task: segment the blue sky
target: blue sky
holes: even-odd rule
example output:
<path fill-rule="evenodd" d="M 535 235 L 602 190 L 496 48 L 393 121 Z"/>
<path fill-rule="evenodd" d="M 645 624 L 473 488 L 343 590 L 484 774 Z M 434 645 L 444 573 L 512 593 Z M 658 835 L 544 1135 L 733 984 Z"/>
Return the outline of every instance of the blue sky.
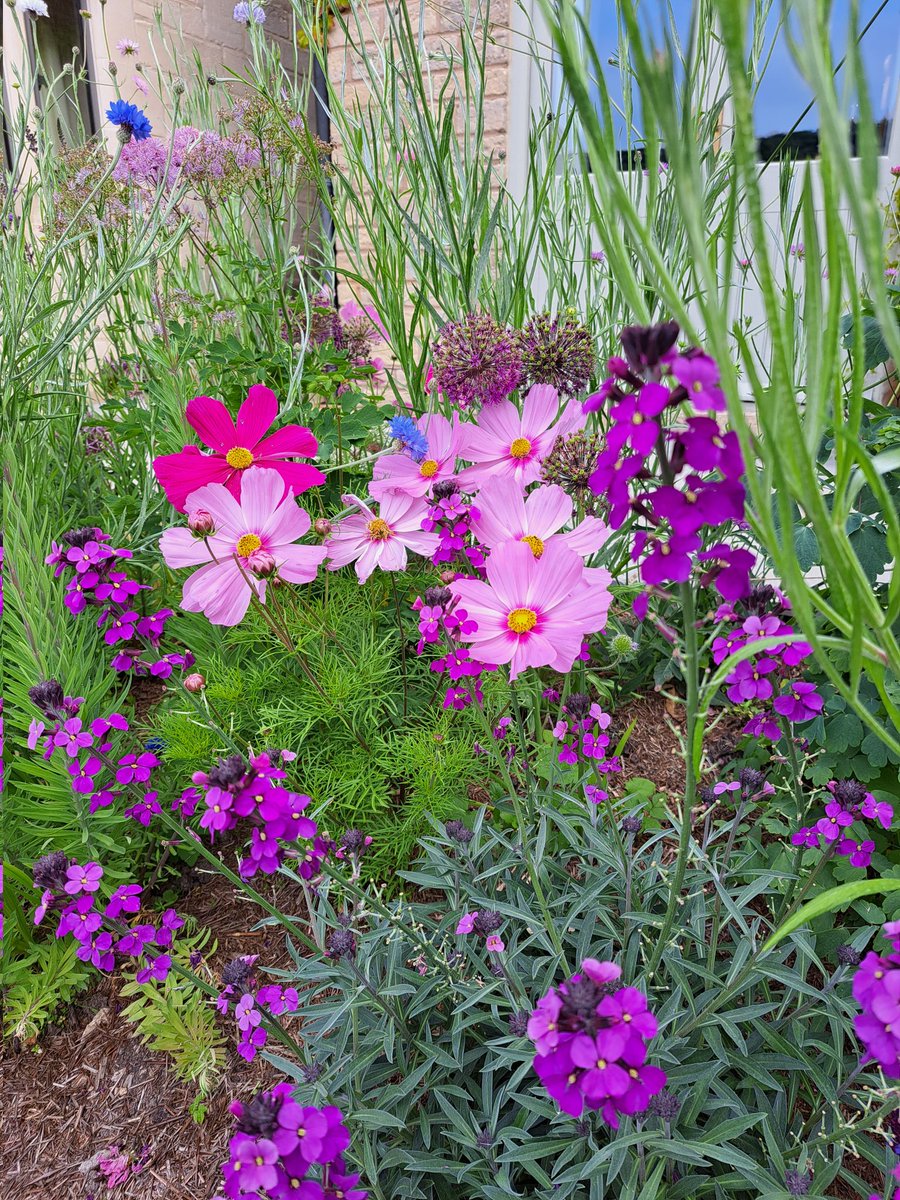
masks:
<path fill-rule="evenodd" d="M 875 118 L 892 113 L 896 97 L 900 67 L 900 0 L 890 0 L 862 41 L 861 46 Z M 756 115 L 756 131 L 760 136 L 784 132 L 791 127 L 809 101 L 809 94 L 791 59 L 783 38 L 778 37 L 759 94 Z M 601 63 L 616 53 L 618 42 L 616 0 L 586 0 L 590 5 L 590 26 Z M 667 22 L 665 0 L 640 0 L 645 27 L 657 43 L 662 43 Z M 843 55 L 849 21 L 850 0 L 833 0 L 832 45 L 836 60 Z M 692 0 L 671 0 L 679 36 L 684 44 L 689 34 Z M 606 77 L 612 100 L 620 104 L 622 94 L 617 67 L 606 67 Z M 882 0 L 860 0 L 860 28 L 864 26 L 880 6 Z M 802 128 L 816 129 L 817 121 L 814 109 L 803 122 Z M 773 14 L 766 36 L 768 45 L 774 35 L 777 22 Z M 634 122 L 641 127 L 638 113 Z"/>

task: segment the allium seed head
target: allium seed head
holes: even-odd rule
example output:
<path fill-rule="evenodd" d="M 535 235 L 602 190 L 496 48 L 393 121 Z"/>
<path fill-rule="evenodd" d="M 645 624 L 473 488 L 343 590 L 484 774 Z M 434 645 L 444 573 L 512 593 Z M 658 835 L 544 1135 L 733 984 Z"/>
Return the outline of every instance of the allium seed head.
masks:
<path fill-rule="evenodd" d="M 469 314 L 463 320 L 449 323 L 443 327 L 433 348 L 433 362 L 435 383 L 453 405 L 461 409 L 500 403 L 519 385 L 522 378 L 522 363 L 516 337 L 487 314 Z"/>
<path fill-rule="evenodd" d="M 594 373 L 596 362 L 592 337 L 589 330 L 570 314 L 552 316 L 549 312 L 532 317 L 519 336 L 519 343 L 525 380 L 528 385 L 545 384 L 552 386 L 564 397 L 572 397 L 585 390 Z"/>

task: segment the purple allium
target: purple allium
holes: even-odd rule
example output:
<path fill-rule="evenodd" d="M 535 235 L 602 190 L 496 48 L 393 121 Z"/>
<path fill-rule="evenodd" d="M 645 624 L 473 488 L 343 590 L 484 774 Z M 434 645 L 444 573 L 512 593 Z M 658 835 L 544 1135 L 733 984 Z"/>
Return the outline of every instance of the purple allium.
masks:
<path fill-rule="evenodd" d="M 540 314 L 532 318 L 519 335 L 519 343 L 524 381 L 527 385 L 544 384 L 552 386 L 564 397 L 572 397 L 585 390 L 595 371 L 596 362 L 591 332 L 570 312 L 553 317 L 550 313 Z"/>
<path fill-rule="evenodd" d="M 469 314 L 463 320 L 446 324 L 441 330 L 433 348 L 434 382 L 451 404 L 461 409 L 499 403 L 520 385 L 523 372 L 521 356 L 516 337 L 487 314 Z"/>

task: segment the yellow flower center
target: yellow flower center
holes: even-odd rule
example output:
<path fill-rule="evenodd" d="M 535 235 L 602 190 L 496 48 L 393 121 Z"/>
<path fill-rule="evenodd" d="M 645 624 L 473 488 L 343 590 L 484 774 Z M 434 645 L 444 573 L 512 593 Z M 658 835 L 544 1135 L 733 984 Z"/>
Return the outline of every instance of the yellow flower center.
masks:
<path fill-rule="evenodd" d="M 247 469 L 253 462 L 253 456 L 249 450 L 243 447 L 237 446 L 229 450 L 226 455 L 226 461 L 230 467 L 239 470 Z"/>
<path fill-rule="evenodd" d="M 437 472 L 439 468 L 439 465 L 437 461 L 432 459 L 427 459 L 420 464 L 420 474 L 422 477 L 429 478 L 433 477 Z"/>
<path fill-rule="evenodd" d="M 537 622 L 537 615 L 534 610 L 527 608 L 518 608 L 511 611 L 508 616 L 507 623 L 508 629 L 514 633 L 521 634 L 528 632 L 534 628 Z"/>
<path fill-rule="evenodd" d="M 630 1068 L 628 1074 L 633 1079 L 639 1079 L 639 1072 L 634 1068 Z"/>
<path fill-rule="evenodd" d="M 624 1023 L 629 1023 L 632 1019 L 632 1015 L 628 1012 L 624 1013 L 622 1018 Z"/>
<path fill-rule="evenodd" d="M 523 535 L 520 539 L 521 542 L 526 544 L 531 548 L 535 558 L 539 559 L 542 555 L 544 551 L 544 544 L 543 540 L 535 535 Z"/>
<path fill-rule="evenodd" d="M 512 457 L 518 459 L 524 459 L 531 452 L 532 444 L 529 439 L 522 437 L 518 437 L 512 441 L 509 452 Z"/>
<path fill-rule="evenodd" d="M 370 540 L 379 542 L 384 541 L 391 537 L 391 529 L 387 522 L 380 518 L 376 518 L 368 522 L 367 527 L 368 535 Z"/>
<path fill-rule="evenodd" d="M 599 1057 L 596 1063 L 596 1067 L 601 1070 L 605 1069 L 607 1066 L 607 1061 Z"/>
<path fill-rule="evenodd" d="M 242 557 L 247 557 L 262 546 L 262 542 L 259 535 L 248 533 L 241 536 L 238 540 L 236 547 L 237 554 Z"/>

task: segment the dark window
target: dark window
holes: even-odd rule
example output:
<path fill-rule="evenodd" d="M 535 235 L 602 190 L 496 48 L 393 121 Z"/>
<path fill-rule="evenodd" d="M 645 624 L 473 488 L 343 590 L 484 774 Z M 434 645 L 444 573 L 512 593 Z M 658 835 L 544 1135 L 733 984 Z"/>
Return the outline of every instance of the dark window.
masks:
<path fill-rule="evenodd" d="M 28 17 L 29 49 L 36 74 L 36 100 L 44 115 L 46 132 L 57 147 L 78 145 L 94 134 L 98 127 L 92 69 L 84 28 L 84 20 L 79 11 L 79 0 L 47 0 L 49 17 Z"/>

